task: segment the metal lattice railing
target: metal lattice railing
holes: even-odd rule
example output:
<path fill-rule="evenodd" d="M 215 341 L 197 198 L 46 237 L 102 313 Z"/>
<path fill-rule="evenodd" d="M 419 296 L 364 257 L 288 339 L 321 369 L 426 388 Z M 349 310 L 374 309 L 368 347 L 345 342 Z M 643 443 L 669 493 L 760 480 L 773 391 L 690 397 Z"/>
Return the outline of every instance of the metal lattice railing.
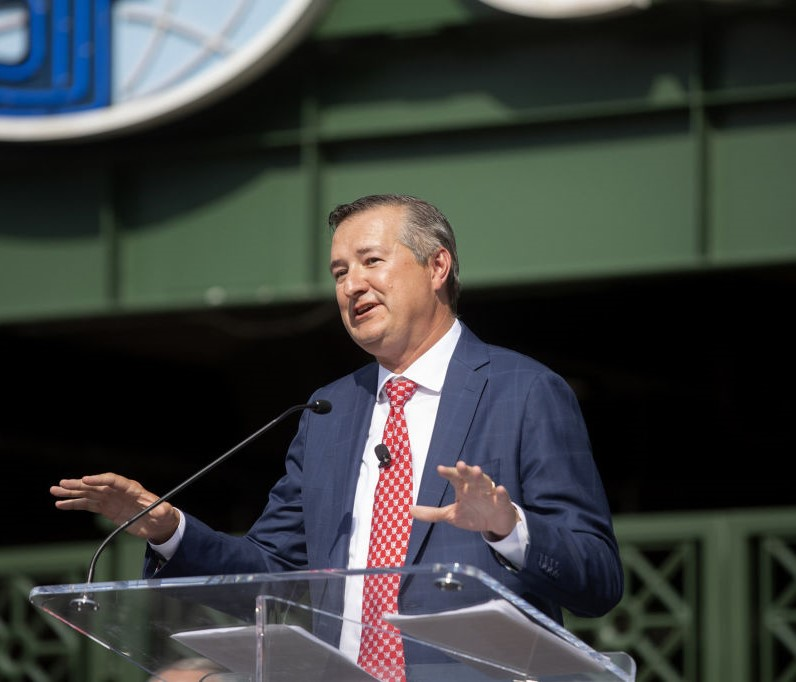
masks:
<path fill-rule="evenodd" d="M 616 522 L 626 577 L 626 591 L 622 602 L 609 614 L 600 619 L 567 618 L 566 625 L 571 631 L 601 651 L 623 651 L 635 658 L 639 682 L 796 682 L 796 508 L 783 509 L 617 517 Z M 12 682 L 143 682 L 142 671 L 33 608 L 27 598 L 34 585 L 84 582 L 86 566 L 96 546 L 90 544 L 5 548 L 0 556 L 0 679 Z M 138 577 L 141 563 L 141 541 L 122 535 L 101 560 L 99 580 L 118 580 Z"/>
<path fill-rule="evenodd" d="M 85 657 L 86 647 L 77 633 L 67 626 L 32 609 L 28 600 L 30 590 L 37 584 L 56 584 L 82 581 L 87 552 L 82 546 L 24 548 L 4 551 L 0 560 L 0 678 L 9 682 L 68 682 L 79 679 L 86 671 L 82 661 Z"/>
<path fill-rule="evenodd" d="M 567 627 L 597 649 L 606 651 L 623 650 L 638 662 L 637 682 L 796 682 L 796 508 L 773 510 L 755 510 L 689 514 L 685 513 L 617 518 L 616 523 L 626 577 L 626 593 L 620 605 L 605 617 L 597 619 L 567 618 Z"/>
<path fill-rule="evenodd" d="M 626 651 L 635 659 L 638 667 L 637 681 L 644 682 L 655 679 L 668 680 L 697 680 L 698 641 L 695 636 L 697 612 L 697 582 L 700 567 L 698 545 L 692 541 L 664 543 L 659 541 L 643 546 L 633 544 L 623 547 L 622 553 L 626 579 L 626 595 L 620 605 L 605 618 L 595 620 L 581 619 L 570 624 L 570 628 L 598 649 L 608 651 Z"/>
<path fill-rule="evenodd" d="M 3 577 L 0 587 L 0 679 L 12 681 L 58 682 L 72 680 L 76 672 L 74 665 L 78 658 L 81 644 L 78 634 L 58 621 L 45 618 L 30 609 L 27 596 L 35 583 L 26 575 L 12 575 Z"/>
<path fill-rule="evenodd" d="M 97 546 L 93 542 L 42 546 L 4 548 L 0 556 L 0 680 L 6 682 L 143 682 L 142 673 L 118 656 L 100 647 L 65 624 L 38 611 L 29 602 L 30 591 L 37 585 L 85 583 L 88 563 Z M 141 541 L 126 535 L 103 556 L 98 576 L 99 580 L 130 579 L 140 574 Z"/>
<path fill-rule="evenodd" d="M 790 541 L 782 537 L 767 535 L 761 538 L 759 552 L 760 593 L 759 612 L 760 669 L 762 676 L 775 682 L 794 682 L 796 678 L 796 536 L 791 536 Z"/>

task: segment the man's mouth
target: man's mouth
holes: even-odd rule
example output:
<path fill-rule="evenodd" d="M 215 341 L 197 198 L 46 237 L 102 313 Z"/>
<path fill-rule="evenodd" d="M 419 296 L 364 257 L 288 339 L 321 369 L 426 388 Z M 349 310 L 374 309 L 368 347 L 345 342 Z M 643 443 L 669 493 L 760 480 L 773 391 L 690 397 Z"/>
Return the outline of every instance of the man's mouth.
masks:
<path fill-rule="evenodd" d="M 356 317 L 360 317 L 366 314 L 377 305 L 373 303 L 366 303 L 364 304 L 358 305 L 354 308 L 354 312 Z"/>

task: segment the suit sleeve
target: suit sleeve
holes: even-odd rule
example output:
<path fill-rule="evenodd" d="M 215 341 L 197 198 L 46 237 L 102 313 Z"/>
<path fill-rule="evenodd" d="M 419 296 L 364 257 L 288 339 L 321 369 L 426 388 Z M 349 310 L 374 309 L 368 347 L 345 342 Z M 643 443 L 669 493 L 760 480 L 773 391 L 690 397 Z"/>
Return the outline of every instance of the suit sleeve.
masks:
<path fill-rule="evenodd" d="M 623 574 L 606 495 L 593 456 L 585 424 L 574 392 L 562 378 L 550 371 L 538 375 L 529 387 L 522 423 L 519 464 L 520 468 L 521 502 L 530 534 L 530 544 L 518 576 L 534 592 L 542 594 L 577 615 L 600 616 L 615 606 L 621 598 L 623 590 Z"/>

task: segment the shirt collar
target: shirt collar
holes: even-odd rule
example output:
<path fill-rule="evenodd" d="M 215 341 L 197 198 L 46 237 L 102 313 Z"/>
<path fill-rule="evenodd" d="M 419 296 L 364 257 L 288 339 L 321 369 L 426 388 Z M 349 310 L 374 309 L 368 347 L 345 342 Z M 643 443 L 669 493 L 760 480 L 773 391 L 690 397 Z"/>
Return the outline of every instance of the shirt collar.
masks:
<path fill-rule="evenodd" d="M 450 329 L 427 351 L 421 356 L 400 375 L 394 373 L 379 365 L 377 401 L 381 402 L 387 399 L 384 390 L 384 385 L 395 376 L 401 376 L 417 383 L 418 387 L 437 394 L 441 393 L 448 366 L 461 333 L 461 324 L 457 318 Z"/>

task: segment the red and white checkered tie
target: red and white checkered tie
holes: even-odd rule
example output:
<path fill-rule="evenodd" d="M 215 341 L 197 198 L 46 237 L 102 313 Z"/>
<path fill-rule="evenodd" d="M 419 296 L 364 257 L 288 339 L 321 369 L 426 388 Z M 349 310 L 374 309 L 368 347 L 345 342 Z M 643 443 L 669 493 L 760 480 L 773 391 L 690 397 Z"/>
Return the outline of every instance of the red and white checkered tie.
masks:
<path fill-rule="evenodd" d="M 413 499 L 411 450 L 403 407 L 418 387 L 414 382 L 404 379 L 394 379 L 386 384 L 385 389 L 390 401 L 390 409 L 382 439 L 392 455 L 390 465 L 381 470 L 375 494 L 367 567 L 399 567 L 404 565 L 412 521 L 409 511 Z M 358 664 L 383 682 L 403 682 L 405 678 L 405 663 L 402 639 L 397 628 L 381 620 L 382 613 L 397 613 L 397 601 L 400 575 L 365 576 L 362 611 L 362 635 Z"/>

